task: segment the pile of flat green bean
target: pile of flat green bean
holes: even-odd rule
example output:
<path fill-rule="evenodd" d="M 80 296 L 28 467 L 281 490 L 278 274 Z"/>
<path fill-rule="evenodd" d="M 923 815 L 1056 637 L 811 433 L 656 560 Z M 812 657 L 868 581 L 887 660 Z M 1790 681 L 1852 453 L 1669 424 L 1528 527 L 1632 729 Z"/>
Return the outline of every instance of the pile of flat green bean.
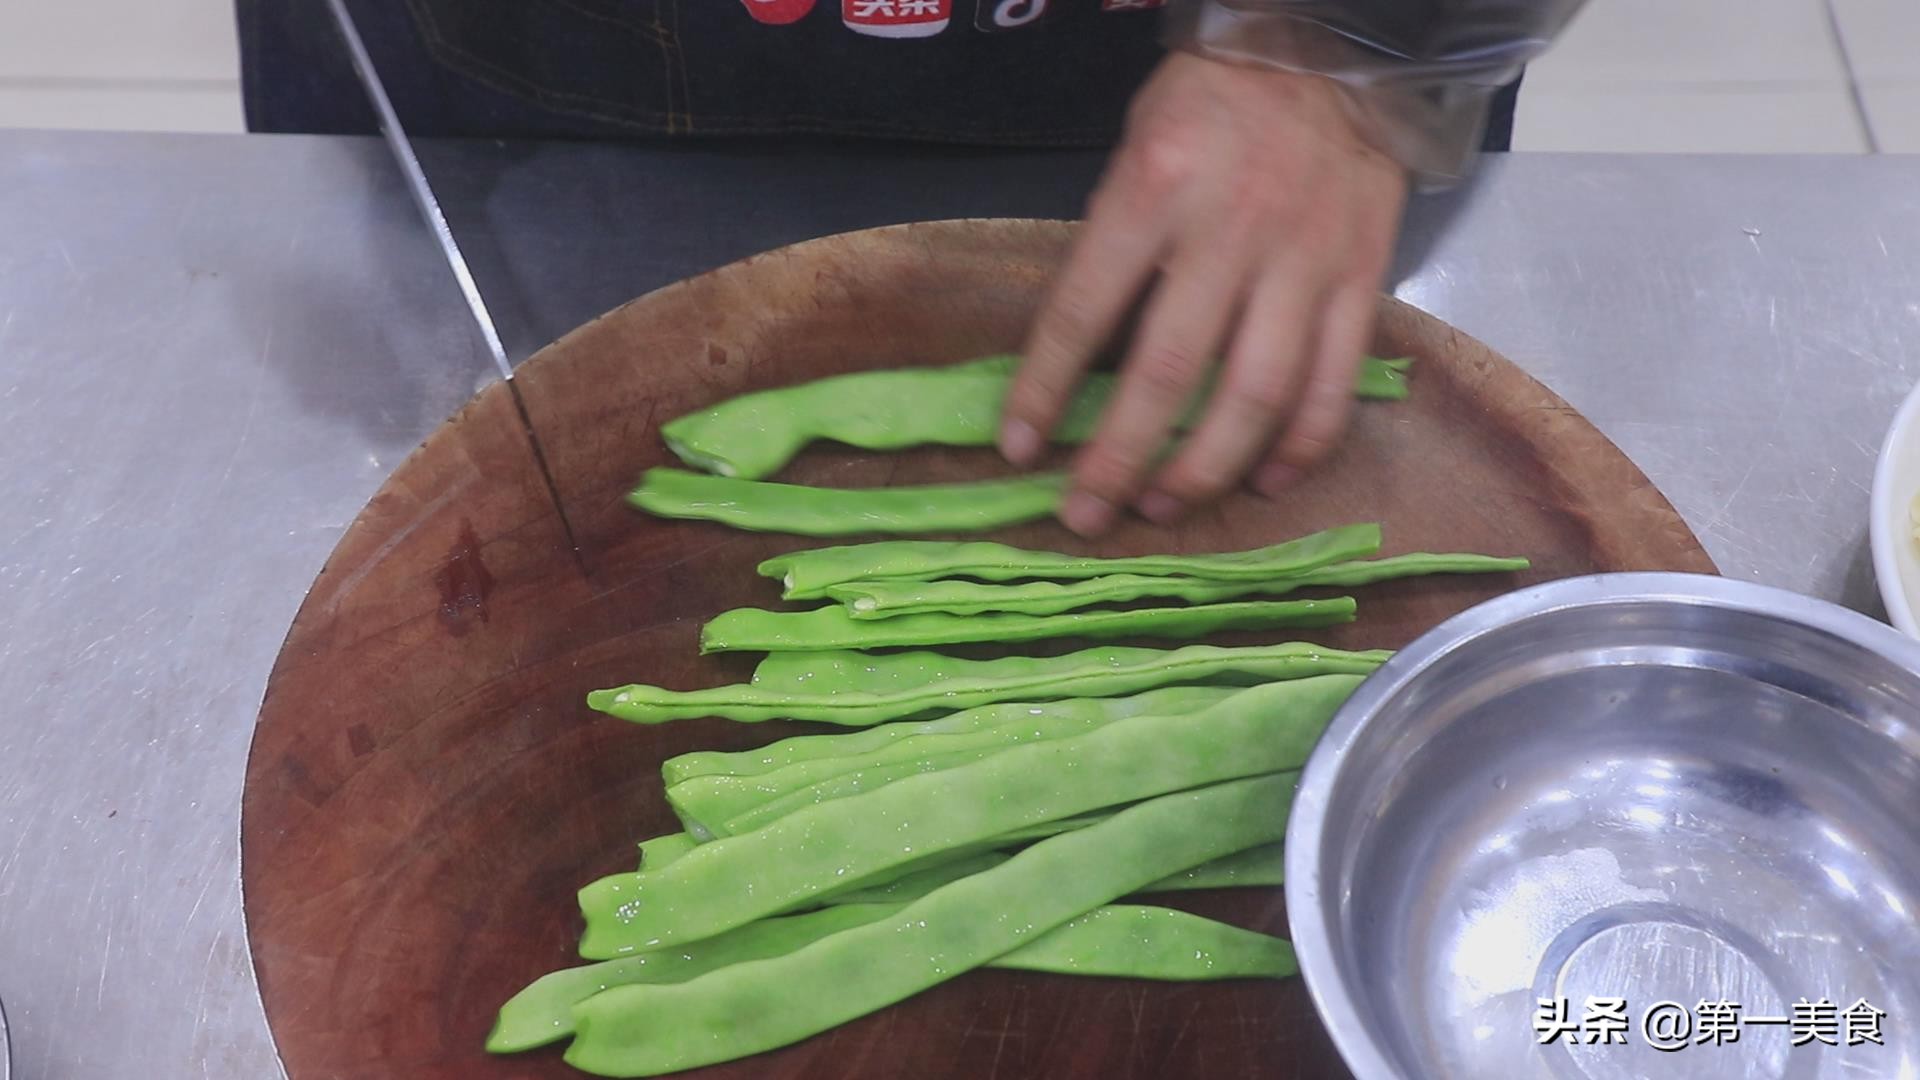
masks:
<path fill-rule="evenodd" d="M 591 883 L 580 894 L 585 965 L 541 978 L 504 1005 L 487 1047 L 504 1054 L 570 1038 L 567 1061 L 602 1076 L 656 1075 L 762 1052 L 818 1033 L 977 967 L 1166 980 L 1285 977 L 1295 970 L 1286 941 L 1127 897 L 1189 889 L 1280 884 L 1284 824 L 1295 773 L 1338 706 L 1388 654 L 1337 650 L 1303 642 L 1234 648 L 1105 646 L 1057 655 L 969 659 L 925 651 L 864 651 L 877 646 L 1086 635 L 1100 617 L 1132 620 L 1116 633 L 1189 632 L 1227 624 L 1209 610 L 1260 608 L 1267 625 L 1308 625 L 1352 617 L 1351 599 L 1210 605 L 1222 598 L 1431 573 L 1498 572 L 1526 562 L 1463 554 L 1365 559 L 1379 547 L 1379 529 L 1359 525 L 1249 552 L 1102 560 L 979 544 L 889 543 L 793 552 L 759 568 L 787 593 L 827 602 L 795 614 L 746 609 L 721 614 L 702 633 L 703 647 L 767 650 L 750 682 L 691 692 L 636 685 L 594 692 L 592 707 L 640 724 L 711 715 L 749 722 L 780 718 L 838 723 L 846 733 L 795 736 L 751 751 L 686 753 L 663 763 L 667 800 L 684 830 L 643 842 L 639 868 Z M 1076 610 L 1143 596 L 1176 597 L 1184 607 Z"/>
<path fill-rule="evenodd" d="M 542 976 L 502 1006 L 486 1048 L 505 1054 L 570 1039 L 565 1060 L 599 1076 L 652 1076 L 734 1059 L 797 1042 L 977 968 L 1180 981 L 1286 977 L 1296 970 L 1287 941 L 1130 897 L 1196 889 L 1280 885 L 1284 828 L 1298 770 L 1338 707 L 1389 654 L 1291 642 L 1237 648 L 1101 646 L 1056 655 L 966 659 L 922 647 L 1069 637 L 1195 637 L 1221 629 L 1320 627 L 1354 618 L 1352 598 L 1245 600 L 1417 575 L 1517 571 L 1526 561 L 1464 554 L 1381 557 L 1378 525 L 1353 525 L 1246 552 L 1093 558 L 982 543 L 898 541 L 797 551 L 760 565 L 785 598 L 819 603 L 806 611 L 725 611 L 702 628 L 701 651 L 765 651 L 749 683 L 686 692 L 636 684 L 591 693 L 592 708 L 640 724 L 714 715 L 742 722 L 797 718 L 842 726 L 844 732 L 793 736 L 753 750 L 686 752 L 663 763 L 666 799 L 683 830 L 641 842 L 637 868 L 590 883 L 578 895 L 585 922 L 579 953 L 592 963 Z M 880 396 L 902 372 L 840 379 L 858 423 L 769 425 L 779 393 L 749 396 L 667 426 L 675 450 L 688 461 L 754 478 L 771 472 L 814 436 L 874 447 L 986 440 L 1005 364 L 985 361 L 936 374 L 966 405 L 942 427 L 888 426 Z M 654 487 L 715 520 L 814 534 L 849 532 L 836 514 L 888 512 L 891 524 L 961 528 L 996 516 L 947 493 L 844 493 L 822 500 L 736 478 L 683 488 L 678 472 Z M 1379 366 L 1367 378 L 1400 379 L 1400 368 Z M 1009 504 L 1032 495 L 1005 481 Z M 1107 607 L 1149 597 L 1155 607 Z"/>
<path fill-rule="evenodd" d="M 695 472 L 662 467 L 649 470 L 629 497 L 631 504 L 655 516 L 716 521 L 739 529 L 820 536 L 878 533 L 904 534 L 985 530 L 1046 517 L 1057 509 L 1065 477 L 1046 473 L 960 484 L 863 489 L 831 489 L 766 482 L 811 441 L 830 440 L 862 449 L 888 450 L 925 445 L 983 447 L 993 445 L 1002 402 L 1018 363 L 1014 356 L 993 356 L 955 365 L 861 372 L 742 395 L 667 423 L 660 431 L 669 448 Z M 1088 377 L 1051 434 L 1056 443 L 1086 442 L 1117 385 L 1113 374 Z M 1357 397 L 1391 401 L 1407 398 L 1409 360 L 1365 359 L 1356 383 Z M 1180 427 L 1196 420 L 1212 389 L 1202 386 Z"/>
<path fill-rule="evenodd" d="M 816 380 L 810 383 L 742 395 L 669 422 L 660 429 L 669 448 L 691 468 L 731 478 L 758 480 L 775 474 L 810 441 L 825 439 L 868 450 L 890 450 L 922 445 L 981 447 L 993 445 L 1005 395 L 1020 361 L 1013 355 L 997 355 L 954 365 L 869 371 Z M 1084 442 L 1091 436 L 1117 385 L 1114 374 L 1097 374 L 1087 378 L 1052 433 L 1053 440 L 1064 445 Z M 1356 384 L 1357 397 L 1383 400 L 1406 399 L 1408 360 L 1364 360 Z M 1212 389 L 1203 386 L 1181 427 L 1191 426 Z M 925 408 L 902 408 L 902 402 L 924 404 Z"/>
<path fill-rule="evenodd" d="M 1280 882 L 1281 840 L 1296 773 L 1326 723 L 1362 676 L 1324 673 L 1247 688 L 1179 685 L 1127 697 L 984 706 L 917 723 L 887 724 L 844 735 L 799 736 L 758 751 L 691 754 L 667 763 L 668 799 L 688 830 L 643 843 L 639 869 L 598 880 L 581 891 L 583 957 L 599 962 L 541 977 L 503 1006 L 486 1046 L 495 1053 L 517 1052 L 571 1037 L 566 1060 L 600 1076 L 658 1075 L 769 1050 L 829 1029 L 977 967 L 1169 980 L 1285 977 L 1296 970 L 1286 941 L 1163 906 L 1116 902 L 1130 894 Z"/>

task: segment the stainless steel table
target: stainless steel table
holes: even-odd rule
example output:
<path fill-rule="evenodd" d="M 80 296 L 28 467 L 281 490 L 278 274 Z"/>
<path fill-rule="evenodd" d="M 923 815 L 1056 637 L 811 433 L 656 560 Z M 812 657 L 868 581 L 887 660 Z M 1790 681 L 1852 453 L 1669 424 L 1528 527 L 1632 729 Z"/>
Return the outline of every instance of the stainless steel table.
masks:
<path fill-rule="evenodd" d="M 247 959 L 237 871 L 237 809 L 250 732 L 270 664 L 304 591 L 344 527 L 399 459 L 488 378 L 489 364 L 452 283 L 378 143 L 363 140 L 0 134 L 0 702 L 0 981 L 21 1077 L 271 1077 L 278 1069 Z M 1409 236 L 1432 242 L 1438 222 L 1457 217 L 1399 293 L 1506 352 L 1591 416 L 1666 490 L 1728 573 L 1872 607 L 1864 509 L 1876 442 L 1920 362 L 1920 159 L 1516 157 L 1493 166 L 1471 198 L 1416 209 Z M 1087 154 L 819 154 L 449 143 L 426 155 L 516 356 L 637 292 L 770 246 L 829 232 L 914 218 L 1072 215 L 1099 165 Z"/>

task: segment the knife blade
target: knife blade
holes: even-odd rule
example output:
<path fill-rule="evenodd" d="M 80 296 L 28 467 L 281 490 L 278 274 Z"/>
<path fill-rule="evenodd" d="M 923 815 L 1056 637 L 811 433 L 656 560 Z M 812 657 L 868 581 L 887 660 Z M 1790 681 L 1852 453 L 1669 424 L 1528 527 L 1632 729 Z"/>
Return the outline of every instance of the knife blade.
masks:
<path fill-rule="evenodd" d="M 368 53 L 356 25 L 343 0 L 327 0 L 358 77 L 376 113 L 383 134 L 418 207 L 452 271 L 495 364 L 504 379 L 512 381 L 513 369 L 493 320 L 472 273 Z"/>

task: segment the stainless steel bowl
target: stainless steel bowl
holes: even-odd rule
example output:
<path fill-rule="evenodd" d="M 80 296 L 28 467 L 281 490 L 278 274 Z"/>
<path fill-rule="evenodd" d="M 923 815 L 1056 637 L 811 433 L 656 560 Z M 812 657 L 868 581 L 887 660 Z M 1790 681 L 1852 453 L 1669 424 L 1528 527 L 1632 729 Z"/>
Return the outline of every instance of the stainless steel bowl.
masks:
<path fill-rule="evenodd" d="M 7 1027 L 4 1008 L 0 1006 L 0 1080 L 7 1080 L 11 1075 L 11 1068 L 10 1045 L 7 1032 Z"/>
<path fill-rule="evenodd" d="M 1566 580 L 1500 597 L 1445 623 L 1393 658 L 1343 707 L 1305 769 L 1287 837 L 1286 892 L 1295 946 L 1311 993 L 1343 1056 L 1360 1079 L 1911 1078 L 1920 1071 L 1920 645 L 1861 615 L 1784 591 L 1692 574 L 1620 574 Z M 1670 1050 L 1681 1024 L 1675 1009 L 1687 1012 L 1685 1045 Z"/>

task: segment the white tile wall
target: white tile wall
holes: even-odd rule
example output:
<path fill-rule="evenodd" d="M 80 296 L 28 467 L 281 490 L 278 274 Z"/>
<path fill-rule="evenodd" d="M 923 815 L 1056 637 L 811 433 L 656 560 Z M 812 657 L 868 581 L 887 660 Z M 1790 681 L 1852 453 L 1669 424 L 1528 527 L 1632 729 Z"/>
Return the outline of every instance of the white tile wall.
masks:
<path fill-rule="evenodd" d="M 1862 87 L 1863 98 L 1880 150 L 1889 153 L 1920 153 L 1920 82 L 1901 83 L 1868 83 Z"/>
<path fill-rule="evenodd" d="M 1651 84 L 1748 83 L 1759 84 L 1842 84 L 1847 76 L 1833 39 L 1824 0 L 1590 0 L 1563 36 L 1529 74 L 1528 83 L 1555 89 L 1639 88 Z"/>
<path fill-rule="evenodd" d="M 1871 148 L 1827 0 L 1591 0 L 1558 44 L 1528 72 L 1516 121 L 1515 146 L 1520 149 L 1637 152 L 1862 152 Z"/>
<path fill-rule="evenodd" d="M 1858 82 L 1862 104 L 1879 148 L 1885 152 L 1920 153 L 1920 0 L 1832 0 L 1848 61 Z"/>
<path fill-rule="evenodd" d="M 1862 153 L 1869 146 L 1849 92 L 1843 85 L 1694 84 L 1690 85 L 1638 85 L 1615 89 L 1528 88 L 1522 91 L 1515 129 L 1515 147 L 1532 150 L 1673 153 L 1745 152 Z"/>
<path fill-rule="evenodd" d="M 0 5 L 0 75 L 10 78 L 235 80 L 239 69 L 232 0 L 8 0 Z"/>
<path fill-rule="evenodd" d="M 1920 152 L 1920 0 L 1592 0 L 1554 51 L 1530 69 L 1515 130 L 1519 149 L 1630 151 L 1746 151 L 1855 152 L 1868 148 L 1868 129 L 1884 150 Z M 232 0 L 0 0 L 0 125 L 238 132 L 242 127 Z"/>
<path fill-rule="evenodd" d="M 66 127 L 139 130 L 243 131 L 236 36 L 232 0 L 0 0 L 0 127 Z"/>
<path fill-rule="evenodd" d="M 1863 82 L 1920 81 L 1920 0 L 1831 0 L 1853 73 Z"/>
<path fill-rule="evenodd" d="M 135 83 L 81 80 L 0 80 L 0 128 L 46 128 L 194 132 L 237 132 L 245 129 L 238 83 L 217 81 L 162 81 Z"/>

